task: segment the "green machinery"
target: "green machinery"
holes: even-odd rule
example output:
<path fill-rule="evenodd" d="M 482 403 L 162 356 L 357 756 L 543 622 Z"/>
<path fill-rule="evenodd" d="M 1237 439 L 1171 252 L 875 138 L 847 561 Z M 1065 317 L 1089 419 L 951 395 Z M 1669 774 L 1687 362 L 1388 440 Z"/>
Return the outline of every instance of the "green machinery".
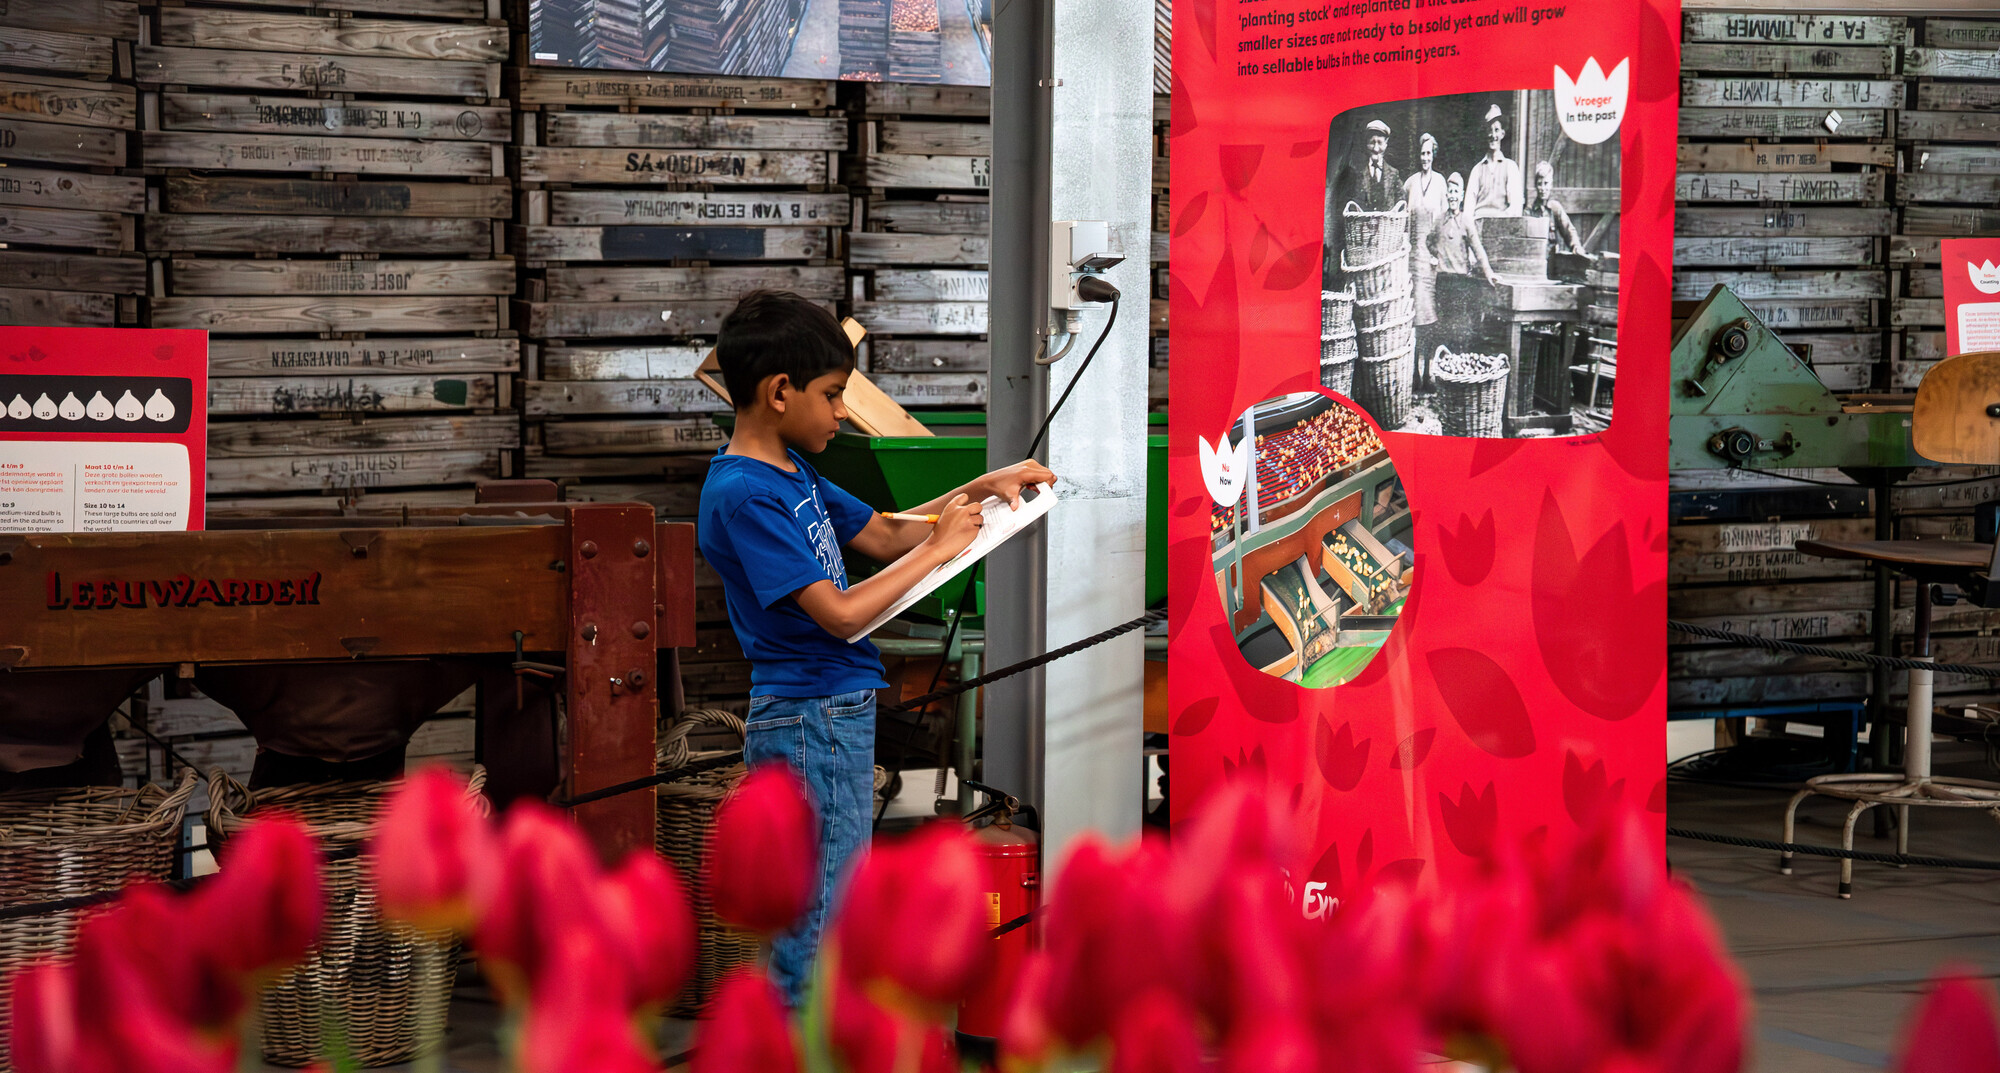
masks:
<path fill-rule="evenodd" d="M 1870 404 L 1865 396 L 1838 397 L 1820 381 L 1807 364 L 1727 288 L 1718 284 L 1682 324 L 1671 344 L 1670 469 L 1759 468 L 1836 468 L 1878 471 L 1852 474 L 1862 485 L 1884 484 L 1882 471 L 1933 465 L 1912 450 L 1908 408 L 1884 409 Z"/>

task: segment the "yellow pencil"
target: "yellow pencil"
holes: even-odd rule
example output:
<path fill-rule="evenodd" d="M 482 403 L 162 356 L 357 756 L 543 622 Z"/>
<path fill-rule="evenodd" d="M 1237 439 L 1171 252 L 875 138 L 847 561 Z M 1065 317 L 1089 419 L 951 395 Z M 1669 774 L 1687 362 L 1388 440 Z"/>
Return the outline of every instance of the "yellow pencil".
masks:
<path fill-rule="evenodd" d="M 890 520 L 920 522 L 927 524 L 935 524 L 938 520 L 939 516 L 935 514 L 909 514 L 884 511 L 879 513 L 883 517 Z"/>

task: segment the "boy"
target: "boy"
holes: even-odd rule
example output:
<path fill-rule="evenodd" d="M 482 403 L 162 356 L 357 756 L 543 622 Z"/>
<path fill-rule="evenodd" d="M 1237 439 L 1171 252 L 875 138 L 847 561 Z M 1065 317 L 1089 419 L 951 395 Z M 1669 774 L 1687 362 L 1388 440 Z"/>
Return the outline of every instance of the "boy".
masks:
<path fill-rule="evenodd" d="M 794 1007 L 801 1003 L 836 882 L 871 835 L 876 689 L 887 687 L 878 650 L 869 641 L 845 642 L 935 568 L 968 546 L 981 523 L 980 504 L 995 495 L 1018 507 L 1021 489 L 1057 478 L 1033 460 L 996 471 L 929 503 L 904 508 L 913 513 L 940 515 L 936 524 L 887 519 L 816 473 L 802 455 L 822 452 L 847 414 L 841 395 L 854 366 L 853 350 L 832 314 L 795 294 L 760 290 L 746 295 L 721 324 L 716 356 L 736 411 L 730 443 L 712 460 L 700 498 L 697 536 L 702 554 L 723 580 L 730 621 L 753 671 L 745 750 L 746 764 L 782 761 L 798 772 L 815 799 L 821 822 L 819 889 L 804 920 L 772 944 L 771 976 Z M 841 555 L 843 546 L 889 565 L 850 588 Z"/>

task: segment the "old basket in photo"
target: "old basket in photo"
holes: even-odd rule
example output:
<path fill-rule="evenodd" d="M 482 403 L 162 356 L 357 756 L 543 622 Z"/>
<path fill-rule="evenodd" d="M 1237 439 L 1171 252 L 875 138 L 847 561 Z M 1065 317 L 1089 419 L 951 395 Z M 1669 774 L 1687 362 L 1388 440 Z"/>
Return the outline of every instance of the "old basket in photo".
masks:
<path fill-rule="evenodd" d="M 1408 248 L 1409 215 L 1406 202 L 1399 202 L 1389 211 L 1364 211 L 1355 201 L 1348 201 L 1342 211 L 1343 256 L 1351 263 L 1371 263 L 1399 254 L 1407 256 Z"/>
<path fill-rule="evenodd" d="M 1351 250 L 1342 251 L 1340 261 L 1344 279 L 1357 302 L 1408 295 L 1411 290 L 1411 274 L 1408 253 L 1405 249 L 1379 258 L 1356 262 Z"/>
<path fill-rule="evenodd" d="M 1323 338 L 1321 342 L 1320 381 L 1322 387 L 1340 394 L 1351 396 L 1352 392 L 1355 365 L 1358 355 L 1358 340 L 1351 334 L 1345 337 Z"/>
<path fill-rule="evenodd" d="M 1373 330 L 1413 319 L 1415 310 L 1413 295 L 1405 288 L 1404 292 L 1355 302 L 1355 318 L 1358 329 Z"/>
<path fill-rule="evenodd" d="M 1511 362 L 1507 355 L 1454 354 L 1441 344 L 1432 357 L 1431 372 L 1437 390 L 1432 405 L 1438 415 L 1443 435 L 1450 436 L 1496 438 L 1502 435 L 1507 383 Z"/>
<path fill-rule="evenodd" d="M 1354 297 L 1351 291 L 1323 291 L 1321 292 L 1322 308 L 1321 338 L 1350 336 L 1354 333 L 1353 305 Z"/>
<path fill-rule="evenodd" d="M 1414 340 L 1411 322 L 1407 319 L 1378 330 L 1362 330 L 1359 359 L 1355 368 L 1352 398 L 1386 430 L 1394 430 L 1406 424 L 1409 418 L 1414 370 Z"/>

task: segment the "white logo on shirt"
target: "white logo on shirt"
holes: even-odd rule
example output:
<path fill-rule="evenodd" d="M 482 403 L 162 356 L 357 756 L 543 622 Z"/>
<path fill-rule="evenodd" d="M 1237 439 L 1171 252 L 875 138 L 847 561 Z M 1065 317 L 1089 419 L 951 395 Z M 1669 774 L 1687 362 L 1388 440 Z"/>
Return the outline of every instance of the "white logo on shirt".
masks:
<path fill-rule="evenodd" d="M 809 496 L 793 506 L 795 517 L 801 524 L 813 548 L 815 556 L 827 577 L 842 589 L 846 589 L 846 577 L 837 536 L 819 496 L 816 484 Z"/>

